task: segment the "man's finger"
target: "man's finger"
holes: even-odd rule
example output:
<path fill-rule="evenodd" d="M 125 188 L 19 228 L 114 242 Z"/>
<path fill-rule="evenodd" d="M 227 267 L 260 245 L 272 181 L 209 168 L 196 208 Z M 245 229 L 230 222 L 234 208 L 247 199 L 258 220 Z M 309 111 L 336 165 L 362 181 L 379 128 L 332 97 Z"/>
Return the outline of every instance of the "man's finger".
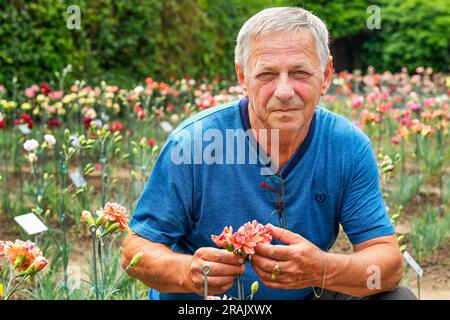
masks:
<path fill-rule="evenodd" d="M 271 274 L 276 264 L 277 265 L 278 263 L 278 268 L 281 270 L 287 270 L 288 266 L 287 267 L 288 262 L 282 261 L 276 261 L 257 254 L 252 255 L 251 265 L 254 267 L 256 266 L 261 269 L 270 274 Z"/>
<path fill-rule="evenodd" d="M 206 261 L 214 262 L 232 265 L 239 266 L 243 265 L 245 260 L 241 257 L 231 252 L 227 251 L 223 249 L 209 248 L 202 248 L 200 252 L 200 258 Z"/>
<path fill-rule="evenodd" d="M 301 236 L 300 235 L 286 229 L 277 227 L 270 224 L 268 224 L 267 227 L 273 238 L 280 240 L 280 241 L 289 245 L 298 243 L 305 239 Z"/>
<path fill-rule="evenodd" d="M 290 260 L 292 250 L 293 249 L 288 246 L 284 245 L 258 244 L 255 248 L 255 253 L 258 253 L 257 254 L 276 261 L 285 261 Z"/>

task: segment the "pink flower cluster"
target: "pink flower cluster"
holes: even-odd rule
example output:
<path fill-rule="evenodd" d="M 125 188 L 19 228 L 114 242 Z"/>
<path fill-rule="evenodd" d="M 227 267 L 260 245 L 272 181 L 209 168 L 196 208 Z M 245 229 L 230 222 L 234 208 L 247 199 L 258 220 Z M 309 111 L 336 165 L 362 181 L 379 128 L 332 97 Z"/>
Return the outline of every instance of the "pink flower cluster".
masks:
<path fill-rule="evenodd" d="M 6 243 L 0 240 L 0 258 L 6 258 L 6 260 L 10 262 L 15 271 L 25 271 L 25 273 L 31 275 L 43 269 L 49 262 L 43 257 L 41 250 L 37 247 L 35 243 L 28 241 L 16 240 L 15 242 L 7 241 Z"/>
<path fill-rule="evenodd" d="M 233 233 L 233 227 L 225 227 L 219 236 L 213 235 L 211 237 L 214 243 L 218 246 L 226 249 L 244 257 L 255 253 L 254 248 L 259 244 L 269 244 L 272 240 L 272 236 L 267 227 L 259 223 L 255 220 L 249 222 L 240 227 L 237 232 Z"/>
<path fill-rule="evenodd" d="M 105 204 L 104 208 L 101 208 L 96 212 L 98 216 L 103 218 L 104 222 L 117 223 L 120 230 L 127 230 L 129 221 L 128 214 L 126 208 L 119 204 L 114 202 L 109 202 Z"/>

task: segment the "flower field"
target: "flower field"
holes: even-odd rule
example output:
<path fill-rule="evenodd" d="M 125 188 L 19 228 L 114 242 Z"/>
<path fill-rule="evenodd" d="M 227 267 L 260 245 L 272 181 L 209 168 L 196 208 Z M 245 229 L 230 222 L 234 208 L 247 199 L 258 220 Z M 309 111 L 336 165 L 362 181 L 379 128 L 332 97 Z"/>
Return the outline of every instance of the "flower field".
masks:
<path fill-rule="evenodd" d="M 120 264 L 121 241 L 128 230 L 128 222 L 160 149 L 172 130 L 185 119 L 202 110 L 242 98 L 241 91 L 236 82 L 217 78 L 196 80 L 187 78 L 168 83 L 154 81 L 150 76 L 136 88 L 123 88 L 103 82 L 92 86 L 80 81 L 65 84 L 64 78 L 70 70 L 70 66 L 57 74 L 57 79 L 49 84 L 43 83 L 24 88 L 15 80 L 11 89 L 0 87 L 0 297 L 11 299 L 145 299 L 147 287 L 127 276 Z M 379 159 L 380 181 L 388 210 L 399 236 L 399 242 L 418 262 L 429 267 L 439 288 L 449 288 L 448 257 L 442 254 L 450 249 L 450 185 L 449 110 L 450 76 L 420 67 L 413 71 L 403 70 L 398 73 L 377 73 L 370 67 L 366 74 L 340 72 L 335 76 L 328 94 L 322 97 L 321 105 L 355 122 L 372 139 L 372 147 Z M 15 223 L 14 217 L 31 212 L 38 216 L 49 230 L 30 236 Z M 134 267 L 143 256 L 137 255 L 128 268 Z"/>

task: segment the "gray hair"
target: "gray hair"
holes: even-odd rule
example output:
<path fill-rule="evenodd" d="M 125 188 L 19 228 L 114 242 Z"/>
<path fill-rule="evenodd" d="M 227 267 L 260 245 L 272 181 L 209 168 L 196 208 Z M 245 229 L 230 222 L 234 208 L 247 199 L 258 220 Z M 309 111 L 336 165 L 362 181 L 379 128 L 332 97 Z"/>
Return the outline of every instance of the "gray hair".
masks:
<path fill-rule="evenodd" d="M 253 41 L 259 36 L 280 31 L 299 31 L 302 29 L 306 29 L 310 31 L 315 39 L 316 49 L 323 72 L 325 70 L 330 53 L 328 45 L 329 41 L 327 28 L 324 22 L 319 18 L 307 10 L 297 7 L 275 7 L 262 10 L 246 21 L 240 30 L 237 39 L 237 43 L 235 49 L 235 61 L 244 69 L 249 56 L 249 52 Z"/>

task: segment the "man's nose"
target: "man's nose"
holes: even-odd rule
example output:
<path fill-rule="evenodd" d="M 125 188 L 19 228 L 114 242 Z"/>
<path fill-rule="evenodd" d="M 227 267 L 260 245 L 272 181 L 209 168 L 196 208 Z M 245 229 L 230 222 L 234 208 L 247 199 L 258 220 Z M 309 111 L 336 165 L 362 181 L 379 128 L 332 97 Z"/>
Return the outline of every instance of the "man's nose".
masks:
<path fill-rule="evenodd" d="M 289 78 L 287 74 L 280 74 L 278 81 L 276 86 L 275 93 L 274 92 L 276 98 L 283 102 L 287 101 L 293 97 L 294 93 L 294 91 L 292 85 L 289 81 Z"/>

